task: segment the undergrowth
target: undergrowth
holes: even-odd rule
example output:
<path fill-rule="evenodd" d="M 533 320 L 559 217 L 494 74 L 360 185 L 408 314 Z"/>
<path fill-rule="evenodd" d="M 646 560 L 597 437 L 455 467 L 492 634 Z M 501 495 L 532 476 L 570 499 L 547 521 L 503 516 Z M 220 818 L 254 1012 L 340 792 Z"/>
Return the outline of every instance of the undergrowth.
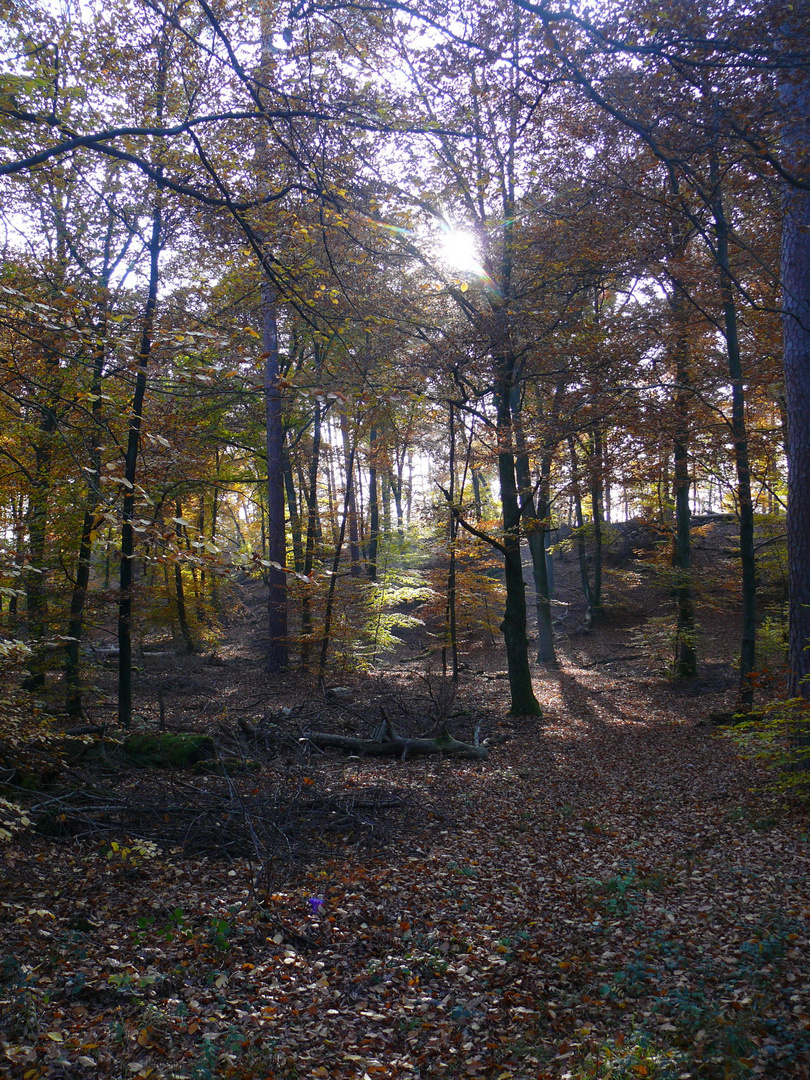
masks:
<path fill-rule="evenodd" d="M 807 802 L 810 797 L 810 703 L 801 697 L 773 702 L 723 733 L 725 737 L 731 739 L 744 755 L 759 761 L 770 770 L 771 778 L 766 785 L 769 789 L 794 801 Z"/>

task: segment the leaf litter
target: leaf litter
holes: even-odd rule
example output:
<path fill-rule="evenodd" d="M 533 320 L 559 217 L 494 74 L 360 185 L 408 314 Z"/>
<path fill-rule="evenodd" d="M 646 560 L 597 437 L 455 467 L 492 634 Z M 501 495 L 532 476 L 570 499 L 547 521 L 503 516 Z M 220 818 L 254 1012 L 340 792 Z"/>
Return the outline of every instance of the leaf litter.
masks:
<path fill-rule="evenodd" d="M 491 1080 L 624 1077 L 807 1077 L 810 1073 L 808 825 L 799 811 L 787 812 L 757 791 L 762 776 L 701 725 L 707 702 L 675 694 L 663 683 L 584 663 L 572 647 L 558 670 L 536 678 L 545 716 L 542 723 L 507 717 L 503 681 L 468 675 L 458 695 L 459 725 L 477 725 L 498 744 L 485 762 L 347 760 L 337 755 L 294 756 L 306 719 L 305 712 L 265 715 L 254 726 L 225 723 L 221 746 L 255 755 L 257 769 L 234 775 L 112 771 L 89 811 L 92 764 L 79 764 L 73 796 L 62 791 L 58 808 L 75 826 L 55 836 L 28 832 L 3 847 L 0 972 L 3 1069 L 9 1077 L 291 1078 L 481 1077 Z M 348 731 L 378 706 L 379 684 L 355 687 L 355 705 L 333 709 L 333 725 Z"/>

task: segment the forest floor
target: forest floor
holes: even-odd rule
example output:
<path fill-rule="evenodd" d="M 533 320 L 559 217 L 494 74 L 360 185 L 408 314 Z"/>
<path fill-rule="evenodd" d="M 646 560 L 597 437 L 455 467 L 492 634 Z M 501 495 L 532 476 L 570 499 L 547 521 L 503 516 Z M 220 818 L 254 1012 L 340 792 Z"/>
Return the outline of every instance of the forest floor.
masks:
<path fill-rule="evenodd" d="M 156 687 L 160 686 L 167 729 L 207 732 L 217 741 L 219 763 L 188 771 L 139 768 L 108 744 L 62 745 L 62 764 L 46 790 L 33 793 L 40 829 L 17 835 L 0 853 L 0 1075 L 23 1079 L 84 1077 L 217 1078 L 479 1078 L 491 1079 L 810 1077 L 810 821 L 763 791 L 760 768 L 741 760 L 707 718 L 734 703 L 734 683 L 721 618 L 710 636 L 703 676 L 677 686 L 651 668 L 639 617 L 628 610 L 629 577 L 613 582 L 615 613 L 593 634 L 561 640 L 559 668 L 534 672 L 543 720 L 510 717 L 500 653 L 483 647 L 469 653 L 458 690 L 408 656 L 325 695 L 293 676 L 269 686 L 254 646 L 258 615 L 247 602 L 215 659 L 153 656 L 139 684 L 142 720 L 156 726 Z M 431 757 L 399 761 L 301 752 L 300 735 L 309 728 L 369 736 L 383 711 L 403 735 L 447 729 L 458 738 L 490 737 L 494 744 L 485 762 Z"/>

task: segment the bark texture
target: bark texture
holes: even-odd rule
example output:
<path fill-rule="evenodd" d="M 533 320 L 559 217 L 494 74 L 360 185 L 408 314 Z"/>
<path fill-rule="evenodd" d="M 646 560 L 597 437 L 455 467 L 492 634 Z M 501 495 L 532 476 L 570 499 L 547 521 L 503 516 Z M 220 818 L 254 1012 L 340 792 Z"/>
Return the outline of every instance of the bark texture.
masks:
<path fill-rule="evenodd" d="M 788 485 L 787 525 L 790 605 L 789 657 L 789 694 L 810 698 L 810 512 L 810 192 L 788 181 L 785 188 L 781 256 L 784 355 L 787 425 Z M 779 94 L 787 117 L 782 136 L 786 161 L 792 177 L 807 182 L 810 177 L 810 79 L 806 70 L 800 72 L 785 72 Z"/>

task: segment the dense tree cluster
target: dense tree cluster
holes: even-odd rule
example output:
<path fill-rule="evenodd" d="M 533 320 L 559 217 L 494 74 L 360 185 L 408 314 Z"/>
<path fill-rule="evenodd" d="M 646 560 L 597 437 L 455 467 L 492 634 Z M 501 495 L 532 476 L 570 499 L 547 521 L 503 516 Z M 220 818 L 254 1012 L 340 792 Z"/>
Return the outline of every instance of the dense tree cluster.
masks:
<path fill-rule="evenodd" d="M 116 627 L 121 723 L 131 720 L 132 631 L 168 624 L 187 649 L 199 648 L 221 616 L 223 579 L 235 572 L 262 572 L 269 582 L 268 669 L 301 663 L 322 678 L 347 610 L 385 636 L 384 592 L 408 591 L 402 536 L 419 518 L 440 529 L 445 558 L 437 587 L 451 668 L 457 674 L 459 621 L 479 618 L 492 578 L 479 572 L 485 553 L 498 558 L 505 592 L 504 633 L 513 711 L 538 713 L 530 676 L 522 545 L 528 545 L 534 577 L 540 663 L 554 662 L 548 541 L 561 521 L 575 529 L 590 623 L 601 615 L 601 543 L 609 521 L 643 516 L 671 534 L 676 675 L 697 671 L 689 530 L 695 512 L 730 510 L 740 519 L 741 693 L 750 702 L 757 663 L 757 521 L 788 522 L 791 692 L 802 693 L 810 664 L 810 246 L 809 7 L 727 1 L 585 5 L 523 0 L 296 4 L 126 1 L 51 5 L 4 0 L 0 165 L 4 243 L 0 294 L 0 586 L 4 638 L 26 640 L 30 688 L 61 664 L 70 714 L 82 715 L 82 643 Z"/>

